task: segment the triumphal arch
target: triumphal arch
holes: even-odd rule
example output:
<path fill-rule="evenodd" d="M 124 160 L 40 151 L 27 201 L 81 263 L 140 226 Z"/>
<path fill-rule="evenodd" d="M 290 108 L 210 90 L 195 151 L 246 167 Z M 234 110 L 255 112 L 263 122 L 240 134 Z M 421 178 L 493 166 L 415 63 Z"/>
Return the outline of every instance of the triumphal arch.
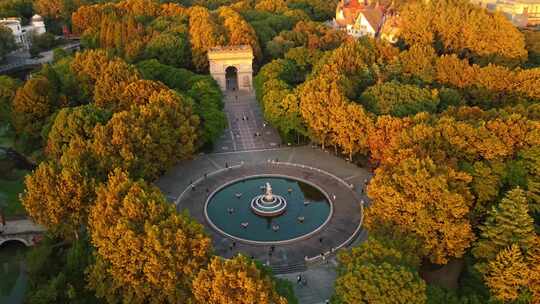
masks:
<path fill-rule="evenodd" d="M 217 82 L 222 90 L 223 91 L 231 90 L 250 91 L 252 90 L 253 57 L 253 51 L 250 45 L 240 45 L 238 46 L 220 46 L 209 49 L 208 54 L 210 69 L 210 73 Z"/>

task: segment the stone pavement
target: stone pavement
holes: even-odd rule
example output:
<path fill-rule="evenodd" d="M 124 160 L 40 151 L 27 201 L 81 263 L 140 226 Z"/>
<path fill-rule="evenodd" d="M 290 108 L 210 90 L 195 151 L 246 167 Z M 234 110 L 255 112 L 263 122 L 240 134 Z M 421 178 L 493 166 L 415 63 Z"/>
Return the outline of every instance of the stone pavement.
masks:
<path fill-rule="evenodd" d="M 281 147 L 279 135 L 276 130 L 265 124 L 262 113 L 252 93 L 228 92 L 225 97 L 225 109 L 229 126 L 215 146 L 215 153 L 198 155 L 193 159 L 179 163 L 155 182 L 171 202 L 175 202 L 181 193 L 185 192 L 178 208 L 188 207 L 193 216 L 204 224 L 207 220 L 200 218 L 205 202 L 205 189 L 219 186 L 235 175 L 217 174 L 211 178 L 204 179 L 198 190 L 193 193 L 188 188 L 193 182 L 207 174 L 229 167 L 243 164 L 242 168 L 251 168 L 249 172 L 237 170 L 238 174 L 268 173 L 258 172 L 269 166 L 269 160 L 306 165 L 324 170 L 353 185 L 355 200 L 364 200 L 367 206 L 369 202 L 362 190 L 372 175 L 367 169 L 361 168 L 316 147 Z M 323 244 L 307 240 L 306 246 L 299 246 L 295 243 L 277 248 L 270 266 L 283 262 L 289 264 L 285 270 L 296 271 L 277 276 L 291 281 L 295 287 L 295 292 L 300 304 L 322 304 L 331 297 L 336 276 L 336 264 L 335 257 L 331 257 L 326 264 L 319 264 L 300 267 L 298 262 L 304 255 L 320 253 L 322 249 L 328 249 L 349 236 L 360 213 L 354 210 L 352 203 L 349 212 L 353 215 L 348 218 L 341 218 L 336 222 L 342 222 L 342 227 L 329 232 L 337 236 L 331 243 Z M 243 252 L 262 261 L 268 260 L 267 247 L 257 248 L 257 246 L 238 244 L 234 250 L 230 252 L 230 241 L 209 228 L 214 241 L 216 253 L 227 257 L 238 252 Z M 301 170 L 292 170 L 287 173 L 315 179 L 316 184 L 338 191 L 336 180 L 328 177 L 311 175 Z M 296 285 L 296 277 L 299 273 L 307 279 L 307 286 Z M 367 234 L 363 230 L 350 246 L 355 245 L 365 240 Z M 343 198 L 342 192 L 337 192 L 340 198 Z M 345 199 L 353 201 L 352 197 Z M 188 205 L 181 203 L 188 201 Z M 256 132 L 261 136 L 255 136 Z M 347 189 L 348 193 L 353 193 Z"/>
<path fill-rule="evenodd" d="M 206 226 L 207 233 L 211 236 L 215 253 L 228 258 L 240 253 L 254 258 L 264 263 L 268 263 L 277 273 L 288 272 L 305 268 L 305 257 L 316 257 L 339 247 L 354 235 L 361 221 L 360 199 L 348 187 L 337 180 L 323 173 L 307 168 L 299 168 L 286 165 L 277 165 L 266 162 L 261 164 L 246 164 L 240 167 L 226 170 L 217 174 L 209 175 L 200 182 L 196 184 L 194 189 L 189 189 L 178 202 L 178 210 L 188 210 L 191 216 Z M 314 234 L 293 242 L 285 244 L 275 244 L 274 254 L 270 253 L 270 244 L 247 244 L 241 240 L 237 240 L 236 244 L 232 249 L 233 240 L 211 228 L 204 213 L 205 203 L 209 195 L 222 185 L 231 181 L 252 176 L 258 174 L 283 175 L 310 182 L 318 186 L 332 197 L 333 213 L 328 223 L 319 231 Z"/>
<path fill-rule="evenodd" d="M 287 162 L 306 165 L 322 169 L 333 174 L 349 183 L 352 183 L 357 194 L 369 205 L 368 199 L 362 192 L 365 182 L 371 178 L 372 173 L 365 169 L 350 163 L 341 158 L 335 156 L 330 152 L 307 146 L 287 148 L 205 154 L 198 155 L 195 159 L 183 162 L 174 167 L 156 181 L 156 185 L 164 192 L 172 203 L 193 181 L 208 173 L 230 166 L 237 165 L 244 161 L 245 166 L 266 163 L 270 160 L 277 160 L 281 162 Z M 322 304 L 333 292 L 333 286 L 336 274 L 334 264 L 331 262 L 324 265 L 309 265 L 307 269 L 301 272 L 308 280 L 308 288 L 296 286 L 296 273 L 291 273 L 279 276 L 288 279 L 297 287 L 295 291 L 300 304 Z M 363 233 L 353 242 L 354 246 L 365 239 L 365 233 Z M 204 200 L 199 203 L 204 206 Z M 228 246 L 228 242 L 223 244 Z"/>
<path fill-rule="evenodd" d="M 294 291 L 297 298 L 300 304 L 324 304 L 325 300 L 330 299 L 333 293 L 335 280 L 337 276 L 336 270 L 337 262 L 335 259 L 331 259 L 327 264 L 323 264 L 311 267 L 309 267 L 306 271 L 277 275 L 277 277 L 288 280 L 293 283 Z M 307 283 L 307 285 L 297 284 L 297 275 L 301 275 Z"/>
<path fill-rule="evenodd" d="M 228 123 L 228 127 L 215 145 L 215 152 L 224 152 L 254 150 L 262 149 L 275 148 L 279 147 L 281 142 L 279 135 L 276 130 L 266 124 L 253 92 L 231 91 L 225 92 L 224 105 L 224 111 L 227 117 Z"/>

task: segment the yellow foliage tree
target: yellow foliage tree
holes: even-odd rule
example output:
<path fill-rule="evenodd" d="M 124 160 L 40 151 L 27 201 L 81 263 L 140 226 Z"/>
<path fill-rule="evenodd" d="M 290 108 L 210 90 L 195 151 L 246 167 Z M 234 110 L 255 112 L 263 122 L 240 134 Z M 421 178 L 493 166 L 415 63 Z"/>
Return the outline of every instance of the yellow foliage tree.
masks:
<path fill-rule="evenodd" d="M 467 187 L 472 178 L 468 175 L 445 166 L 438 166 L 430 159 L 421 159 L 409 158 L 394 166 L 377 169 L 375 176 L 371 181 L 368 188 L 368 195 L 373 201 L 373 207 L 366 210 L 366 225 L 370 227 L 378 222 L 393 224 L 414 234 L 422 240 L 423 254 L 429 258 L 433 263 L 444 264 L 452 257 L 461 257 L 474 239 L 474 235 L 468 219 L 469 209 L 472 204 L 472 197 Z"/>
<path fill-rule="evenodd" d="M 77 237 L 82 225 L 86 224 L 86 219 L 89 207 L 93 204 L 94 196 L 94 180 L 84 175 L 85 173 L 69 168 L 62 168 L 52 162 L 42 162 L 33 174 L 27 176 L 25 180 L 26 189 L 21 197 L 21 201 L 23 205 L 32 218 L 38 223 L 43 225 L 54 233 L 68 238 Z"/>
<path fill-rule="evenodd" d="M 186 214 L 178 214 L 173 206 L 169 204 L 158 189 L 141 181 L 136 182 L 129 179 L 127 174 L 116 169 L 109 177 L 108 183 L 97 188 L 97 201 L 90 211 L 89 222 L 92 243 L 96 249 L 96 262 L 88 270 L 89 287 L 96 291 L 96 295 L 106 299 L 110 303 L 117 303 L 121 301 L 129 303 L 191 303 L 191 281 L 208 261 L 211 248 L 211 240 L 205 234 L 201 225 L 197 223 Z"/>
<path fill-rule="evenodd" d="M 201 270 L 193 282 L 193 293 L 198 303 L 203 304 L 222 304 L 226 303 L 245 304 L 250 304 L 254 303 L 263 304 L 287 304 L 286 299 L 278 295 L 274 288 L 271 278 L 260 271 L 254 262 L 241 255 L 239 255 L 231 259 L 224 259 L 220 257 L 213 257 L 207 268 Z"/>
<path fill-rule="evenodd" d="M 497 255 L 495 259 L 488 264 L 486 274 L 484 278 L 486 283 L 494 297 L 501 301 L 508 302 L 516 301 L 527 289 L 531 272 L 518 245 L 514 244 L 509 247 L 500 251 Z"/>
<path fill-rule="evenodd" d="M 208 63 L 207 52 L 209 48 L 225 44 L 225 37 L 223 36 L 218 24 L 214 20 L 210 13 L 206 8 L 198 6 L 190 7 L 188 12 L 189 16 L 189 35 L 192 48 L 192 56 L 193 64 L 197 71 L 204 72 L 208 70 Z"/>
<path fill-rule="evenodd" d="M 262 52 L 258 42 L 258 38 L 252 26 L 247 22 L 243 18 L 239 13 L 228 7 L 222 7 L 219 11 L 219 15 L 223 20 L 223 26 L 227 34 L 227 43 L 232 46 L 243 45 L 250 45 L 252 48 L 256 62 L 262 60 Z"/>
<path fill-rule="evenodd" d="M 444 0 L 440 1 L 413 1 L 403 7 L 400 12 L 400 36 L 410 45 L 418 44 L 433 45 L 439 42 L 444 52 L 454 52 L 461 55 L 470 52 L 472 56 L 495 57 L 520 61 L 526 59 L 527 53 L 523 35 L 503 16 L 497 13 L 491 14 L 469 2 L 461 0 Z M 485 31 L 487 27 L 491 31 Z"/>
<path fill-rule="evenodd" d="M 114 60 L 109 62 L 107 66 L 103 68 L 96 80 L 94 94 L 94 101 L 97 106 L 114 111 L 122 110 L 122 95 L 128 85 L 140 79 L 140 75 L 134 66 L 132 66 L 121 60 Z"/>
<path fill-rule="evenodd" d="M 94 130 L 94 140 L 91 147 L 97 158 L 102 169 L 106 171 L 115 168 L 122 168 L 129 172 L 131 176 L 155 179 L 165 170 L 180 160 L 190 157 L 195 150 L 197 139 L 197 128 L 199 124 L 199 117 L 193 113 L 191 105 L 182 97 L 171 90 L 163 90 L 151 95 L 146 105 L 132 106 L 129 111 L 116 112 L 105 126 L 98 125 Z"/>

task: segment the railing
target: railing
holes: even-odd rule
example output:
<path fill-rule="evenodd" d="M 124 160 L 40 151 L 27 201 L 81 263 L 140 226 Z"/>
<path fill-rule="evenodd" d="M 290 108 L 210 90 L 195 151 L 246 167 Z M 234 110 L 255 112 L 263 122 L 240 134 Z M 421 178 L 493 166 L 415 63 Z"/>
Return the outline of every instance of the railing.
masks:
<path fill-rule="evenodd" d="M 351 244 L 358 236 L 362 228 L 364 216 L 364 201 L 360 199 L 360 207 L 361 215 L 359 223 L 354 232 L 343 242 L 336 247 L 331 248 L 331 250 L 315 256 L 311 257 L 306 256 L 304 260 L 307 263 L 313 264 L 321 260 L 323 260 L 330 255 Z M 352 192 L 355 197 L 357 196 L 353 189 L 353 185 L 348 183 L 342 179 L 333 174 L 321 169 L 312 167 L 307 165 L 269 160 L 268 162 L 272 164 L 289 166 L 312 170 L 322 173 L 331 177 L 347 187 Z M 189 185 L 178 197 L 175 202 L 175 205 L 178 206 L 185 193 L 189 190 L 208 177 L 235 168 L 243 167 L 244 163 L 242 162 L 238 165 L 232 166 L 220 169 L 202 176 Z"/>
<path fill-rule="evenodd" d="M 207 177 L 215 175 L 225 171 L 232 170 L 232 169 L 241 167 L 245 164 L 242 162 L 238 165 L 230 166 L 208 173 L 197 179 L 190 184 L 188 186 L 177 198 L 175 201 L 175 206 L 178 206 L 183 197 L 187 191 L 191 189 L 199 183 L 207 178 Z"/>
<path fill-rule="evenodd" d="M 348 188 L 352 190 L 353 188 L 353 184 L 350 184 L 333 174 L 318 168 L 315 168 L 307 165 L 291 163 L 289 162 L 281 162 L 272 160 L 271 163 L 274 164 L 290 166 L 297 167 L 305 169 L 307 169 L 319 172 L 329 176 L 346 186 Z"/>
<path fill-rule="evenodd" d="M 361 212 L 361 216 L 360 221 L 357 227 L 351 236 L 346 240 L 336 247 L 331 248 L 331 250 L 323 253 L 316 256 L 310 257 L 306 256 L 305 258 L 305 262 L 313 264 L 319 261 L 320 260 L 325 260 L 326 258 L 327 257 L 341 249 L 351 244 L 358 236 L 361 230 L 363 222 L 364 216 L 364 204 L 362 200 L 360 203 Z"/>

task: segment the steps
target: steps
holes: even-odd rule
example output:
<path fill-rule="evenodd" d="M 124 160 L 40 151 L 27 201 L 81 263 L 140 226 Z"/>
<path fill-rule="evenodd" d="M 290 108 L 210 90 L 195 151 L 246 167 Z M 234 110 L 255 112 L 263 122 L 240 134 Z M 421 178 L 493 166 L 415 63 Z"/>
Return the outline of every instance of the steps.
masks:
<path fill-rule="evenodd" d="M 271 265 L 270 268 L 271 268 L 273 273 L 276 274 L 282 274 L 298 272 L 303 272 L 307 270 L 307 267 L 304 261 L 300 263 L 292 264 L 279 264 Z"/>

